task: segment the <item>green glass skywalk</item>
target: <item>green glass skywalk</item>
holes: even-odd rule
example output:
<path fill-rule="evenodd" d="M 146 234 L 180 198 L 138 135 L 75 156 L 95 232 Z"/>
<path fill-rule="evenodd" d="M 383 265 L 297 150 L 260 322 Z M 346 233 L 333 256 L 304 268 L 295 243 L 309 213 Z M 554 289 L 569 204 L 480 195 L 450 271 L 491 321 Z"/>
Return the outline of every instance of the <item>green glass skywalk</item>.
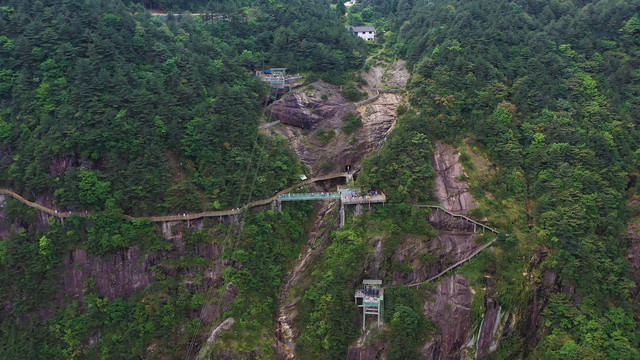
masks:
<path fill-rule="evenodd" d="M 292 193 L 283 195 L 278 197 L 278 201 L 298 201 L 313 200 L 336 199 L 340 199 L 340 193 L 336 192 L 327 192 L 325 193 Z"/>

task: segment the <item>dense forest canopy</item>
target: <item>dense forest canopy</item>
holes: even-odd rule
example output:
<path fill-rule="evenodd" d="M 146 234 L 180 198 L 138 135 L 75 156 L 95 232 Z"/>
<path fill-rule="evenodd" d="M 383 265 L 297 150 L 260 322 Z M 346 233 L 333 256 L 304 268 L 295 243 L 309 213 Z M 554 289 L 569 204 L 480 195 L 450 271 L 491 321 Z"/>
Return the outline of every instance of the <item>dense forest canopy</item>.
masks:
<path fill-rule="evenodd" d="M 434 238 L 427 214 L 408 205 L 433 200 L 433 141 L 468 143 L 495 164 L 495 177 L 487 178 L 477 196 L 512 236 L 499 238 L 496 253 L 475 264 L 477 273 L 495 278 L 497 301 L 518 319 L 517 328 L 491 357 L 495 359 L 529 358 L 558 359 L 636 359 L 640 357 L 639 308 L 632 295 L 639 293 L 630 275 L 624 229 L 628 220 L 640 212 L 631 202 L 640 191 L 640 0 L 360 0 L 348 10 L 324 0 L 239 0 L 41 1 L 5 0 L 0 9 L 0 183 L 42 203 L 76 211 L 91 210 L 93 215 L 39 227 L 38 212 L 8 200 L 2 224 L 12 229 L 0 244 L 0 315 L 0 353 L 1 358 L 139 358 L 154 354 L 182 358 L 203 328 L 199 313 L 206 301 L 224 291 L 186 288 L 189 271 L 211 267 L 211 261 L 197 254 L 198 246 L 213 242 L 224 247 L 224 283 L 234 282 L 240 293 L 227 313 L 238 321 L 215 345 L 234 354 L 271 356 L 279 284 L 303 245 L 311 205 L 293 205 L 277 215 L 272 211 L 248 215 L 237 235 L 220 223 L 204 231 L 184 230 L 185 256 L 151 268 L 157 282 L 125 298 L 100 298 L 92 280 L 83 285 L 83 299 L 56 299 L 64 256 L 80 247 L 93 256 L 106 256 L 137 245 L 142 253 L 174 250 L 149 221 L 127 221 L 122 214 L 143 215 L 231 207 L 286 187 L 308 171 L 295 158 L 283 138 L 262 136 L 257 128 L 269 90 L 251 74 L 262 67 L 285 67 L 344 85 L 363 67 L 371 47 L 343 29 L 343 25 L 375 24 L 382 57 L 406 59 L 412 76 L 408 85 L 409 104 L 399 107 L 397 124 L 380 151 L 365 160 L 358 181 L 363 188 L 383 189 L 393 204 L 330 235 L 331 242 L 313 268 L 308 287 L 294 290 L 300 296 L 297 356 L 310 359 L 339 359 L 358 336 L 351 288 L 363 274 L 356 265 L 367 261 L 371 238 L 384 238 L 382 267 L 390 272 L 411 269 L 392 258 L 406 234 Z M 423 316 L 417 289 L 389 289 L 385 320 L 390 329 L 379 338 L 387 342 L 389 359 L 415 358 L 433 326 Z M 147 10 L 225 14 L 224 18 L 153 16 Z M 542 323 L 528 322 L 533 304 L 541 310 Z M 541 278 L 552 279 L 550 287 L 540 290 Z M 513 280 L 529 273 L 533 283 Z"/>
<path fill-rule="evenodd" d="M 530 201 L 534 227 L 520 249 L 549 249 L 550 253 L 542 266 L 558 274 L 558 287 L 543 311 L 545 336 L 535 349 L 526 338 L 512 339 L 514 346 L 502 349 L 502 356 L 509 358 L 519 353 L 542 358 L 637 358 L 640 341 L 631 292 L 635 286 L 630 279 L 626 253 L 628 245 L 623 232 L 628 218 L 634 212 L 625 203 L 638 192 L 637 176 L 640 163 L 640 42 L 639 1 L 564 1 L 546 0 L 524 1 L 401 1 L 362 1 L 361 6 L 380 14 L 393 13 L 392 33 L 386 33 L 387 45 L 412 66 L 410 101 L 413 108 L 406 117 L 406 124 L 418 124 L 424 134 L 454 141 L 471 134 L 478 145 L 486 148 L 491 160 L 499 165 L 498 181 L 486 190 L 501 196 L 509 194 L 519 201 Z M 388 170 L 406 150 L 388 146 L 365 165 L 365 186 L 397 188 L 398 178 Z M 418 184 L 407 177 L 401 182 L 413 184 L 404 191 L 420 201 Z M 410 135 L 400 130 L 392 138 Z M 532 295 L 522 288 L 528 302 Z M 416 123 L 416 113 L 425 121 Z"/>
<path fill-rule="evenodd" d="M 0 186 L 11 188 L 31 199 L 60 209 L 93 212 L 88 219 L 75 218 L 43 228 L 36 213 L 13 201 L 7 203 L 0 228 L 13 229 L 0 244 L 0 358 L 128 358 L 145 356 L 150 343 L 160 341 L 163 353 L 182 358 L 201 324 L 193 315 L 213 293 L 184 287 L 184 274 L 205 269 L 212 263 L 196 253 L 197 246 L 230 237 L 227 229 L 192 234 L 185 230 L 186 254 L 177 262 L 169 259 L 150 269 L 156 284 L 125 298 L 109 300 L 98 295 L 93 282 L 84 283 L 82 300 L 60 298 L 60 277 L 68 251 L 84 249 L 91 256 L 106 256 L 135 247 L 143 253 L 175 251 L 173 243 L 164 241 L 150 222 L 125 220 L 124 214 L 136 216 L 233 207 L 288 186 L 308 171 L 297 160 L 283 139 L 260 135 L 257 128 L 268 94 L 268 88 L 252 74 L 264 67 L 286 67 L 292 72 L 307 72 L 337 83 L 348 81 L 352 69 L 361 67 L 368 46 L 344 29 L 339 17 L 321 0 L 314 6 L 297 1 L 224 1 L 201 6 L 157 3 L 166 10 L 224 13 L 224 18 L 211 19 L 205 16 L 154 17 L 140 4 L 107 0 L 67 1 L 8 1 L 2 2 L 0 12 Z M 250 292 L 257 288 L 261 296 L 273 296 L 273 286 L 297 250 L 308 208 L 292 207 L 290 216 L 257 218 L 255 226 L 263 230 L 273 226 L 273 232 L 250 233 L 255 227 L 248 221 L 247 234 L 237 247 L 261 249 L 261 258 L 247 258 L 255 280 L 246 278 L 247 272 L 227 273 L 227 281 L 236 280 L 244 296 L 238 299 L 238 319 L 253 314 L 243 313 L 241 302 L 254 300 Z M 105 336 L 87 355 L 81 344 L 98 333 Z M 258 319 L 259 325 L 267 327 L 274 308 L 266 306 Z M 241 253 L 232 252 L 224 256 L 230 261 Z M 280 246 L 273 243 L 274 237 L 284 241 Z"/>
<path fill-rule="evenodd" d="M 3 155 L 0 159 L 0 180 L 25 194 L 54 194 L 53 203 L 66 209 L 96 209 L 111 204 L 131 214 L 146 214 L 231 206 L 248 174 L 256 171 L 260 174 L 253 194 L 261 196 L 282 188 L 306 171 L 293 161 L 288 151 L 275 140 L 259 137 L 256 127 L 268 90 L 251 73 L 264 66 L 289 67 L 290 71 L 313 71 L 338 81 L 345 71 L 359 66 L 366 51 L 364 44 L 344 30 L 334 13 L 324 6 L 306 6 L 294 1 L 287 5 L 270 2 L 226 4 L 221 8 L 229 15 L 228 21 L 204 21 L 198 17 L 173 21 L 151 16 L 139 6 L 128 7 L 117 1 L 9 1 L 3 5 L 0 16 L 2 77 L 0 126 Z"/>

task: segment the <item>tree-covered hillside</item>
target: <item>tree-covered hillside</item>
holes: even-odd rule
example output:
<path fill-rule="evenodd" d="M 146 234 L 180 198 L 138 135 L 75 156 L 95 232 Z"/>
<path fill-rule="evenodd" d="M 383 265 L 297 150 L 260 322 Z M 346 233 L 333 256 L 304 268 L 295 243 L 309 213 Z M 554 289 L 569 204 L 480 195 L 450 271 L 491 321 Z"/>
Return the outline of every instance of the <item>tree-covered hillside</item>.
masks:
<path fill-rule="evenodd" d="M 520 333 L 511 337 L 509 346 L 503 347 L 495 358 L 513 358 L 519 356 L 550 359 L 632 359 L 640 356 L 636 305 L 629 295 L 635 286 L 630 277 L 624 228 L 633 210 L 625 204 L 638 193 L 637 175 L 640 163 L 640 1 L 557 1 L 553 0 L 493 1 L 401 1 L 364 1 L 361 6 L 373 9 L 376 14 L 392 13 L 394 25 L 386 35 L 388 48 L 412 65 L 410 124 L 416 116 L 423 118 L 422 133 L 455 142 L 470 135 L 475 145 L 484 148 L 498 167 L 497 181 L 485 184 L 486 201 L 501 209 L 500 200 L 513 199 L 528 205 L 532 228 L 513 228 L 520 240 L 520 246 L 509 251 L 515 255 L 506 260 L 516 269 L 527 271 L 533 251 L 550 251 L 541 265 L 532 269 L 536 277 L 543 273 L 558 277 L 546 298 L 543 309 L 544 323 L 528 324 L 524 318 Z M 402 156 L 403 150 L 394 155 L 395 148 L 388 146 L 365 166 L 368 187 L 396 187 L 397 179 L 388 169 L 403 163 L 384 161 Z M 507 305 L 523 316 L 529 316 L 533 290 L 521 286 L 516 297 Z M 405 192 L 411 194 L 421 183 L 408 182 Z"/>
<path fill-rule="evenodd" d="M 288 67 L 291 72 L 312 71 L 339 81 L 348 69 L 360 66 L 367 48 L 343 29 L 334 13 L 326 6 L 304 6 L 298 3 L 250 2 L 215 7 L 229 17 L 226 22 L 187 17 L 178 22 L 150 16 L 140 5 L 128 7 L 119 1 L 10 1 L 4 3 L 0 15 L 1 45 L 0 70 L 2 75 L 0 127 L 0 181 L 25 194 L 53 194 L 54 205 L 73 210 L 100 209 L 109 204 L 134 215 L 232 206 L 249 174 L 259 173 L 253 194 L 263 196 L 284 187 L 305 172 L 278 141 L 257 136 L 257 125 L 268 90 L 251 74 L 264 65 Z"/>
<path fill-rule="evenodd" d="M 420 358 L 423 347 L 439 329 L 425 312 L 436 284 L 408 288 L 400 286 L 421 267 L 421 276 L 453 262 L 453 252 L 439 259 L 438 231 L 429 221 L 430 212 L 410 205 L 434 201 L 434 150 L 444 142 L 470 151 L 459 156 L 470 191 L 479 205 L 468 215 L 489 221 L 502 232 L 493 246 L 457 270 L 469 295 L 469 326 L 451 342 L 466 352 L 484 320 L 487 295 L 512 321 L 512 328 L 487 341 L 498 343 L 490 359 L 640 359 L 640 309 L 624 232 L 628 220 L 639 215 L 640 144 L 640 0 L 359 0 L 350 10 L 325 0 L 137 0 L 4 0 L 0 6 L 0 187 L 10 187 L 29 199 L 56 208 L 92 214 L 58 221 L 7 197 L 0 212 L 0 359 L 193 358 L 200 348 L 215 358 L 275 358 L 280 348 L 280 305 L 292 299 L 290 330 L 298 359 L 343 359 L 350 348 L 379 344 L 387 359 Z M 378 60 L 406 59 L 411 75 L 407 88 L 408 103 L 398 107 L 396 123 L 381 149 L 364 161 L 356 182 L 365 190 L 384 190 L 390 205 L 365 212 L 348 210 L 346 227 L 336 232 L 337 208 L 288 203 L 282 212 L 260 209 L 233 219 L 155 224 L 125 217 L 236 207 L 254 198 L 269 196 L 297 181 L 306 170 L 282 136 L 265 136 L 257 130 L 270 93 L 252 73 L 265 67 L 287 67 L 289 71 L 340 85 L 365 80 L 358 72 L 375 67 Z M 371 272 L 383 279 L 386 288 L 385 326 L 357 346 L 353 344 L 361 335 L 352 290 Z M 343 24 L 375 24 L 379 45 L 365 43 L 345 30 Z M 292 289 L 280 288 L 306 244 L 309 250 Z M 236 322 L 212 344 L 204 346 L 212 330 L 229 317 Z M 148 11 L 208 13 L 225 16 L 152 16 Z M 485 173 L 475 168 L 471 156 L 484 157 Z M 489 237 L 471 239 L 473 250 Z"/>
<path fill-rule="evenodd" d="M 214 12 L 226 15 L 213 21 L 206 16 L 154 17 L 140 4 L 110 0 L 62 1 L 11 0 L 0 3 L 0 187 L 9 187 L 29 199 L 54 208 L 78 212 L 91 211 L 91 217 L 46 221 L 34 210 L 7 198 L 0 215 L 0 359 L 136 358 L 154 356 L 184 359 L 207 325 L 201 308 L 220 300 L 219 282 L 236 282 L 239 293 L 234 315 L 246 324 L 249 338 L 270 327 L 275 308 L 262 306 L 259 314 L 242 310 L 276 295 L 277 283 L 300 248 L 310 207 L 296 205 L 277 216 L 246 216 L 244 233 L 237 234 L 218 222 L 205 223 L 202 232 L 178 226 L 179 242 L 166 240 L 160 229 L 147 221 L 127 219 L 124 215 L 138 216 L 235 207 L 288 186 L 306 172 L 282 138 L 261 135 L 257 128 L 269 90 L 252 72 L 267 67 L 287 67 L 290 72 L 302 72 L 341 83 L 349 80 L 349 70 L 360 67 L 368 50 L 366 44 L 349 34 L 324 0 L 311 5 L 297 1 L 243 1 L 188 5 L 195 12 Z M 94 274 L 72 287 L 64 274 Z M 130 283 L 139 284 L 142 277 L 153 281 L 134 292 Z M 99 276 L 106 276 L 111 295 L 107 296 Z M 113 279 L 111 273 L 127 273 L 129 278 Z M 226 265 L 247 262 L 245 270 Z"/>

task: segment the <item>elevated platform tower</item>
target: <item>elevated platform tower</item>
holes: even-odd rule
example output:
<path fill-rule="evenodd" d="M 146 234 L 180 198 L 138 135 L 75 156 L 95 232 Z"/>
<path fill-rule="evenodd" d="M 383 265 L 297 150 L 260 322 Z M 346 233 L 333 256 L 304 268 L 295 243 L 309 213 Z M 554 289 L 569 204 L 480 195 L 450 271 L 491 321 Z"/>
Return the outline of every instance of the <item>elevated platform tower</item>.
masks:
<path fill-rule="evenodd" d="M 384 312 L 384 289 L 381 288 L 382 280 L 375 280 L 365 279 L 363 282 L 363 289 L 356 290 L 355 297 L 355 304 L 363 309 L 363 316 L 362 325 L 363 331 L 366 327 L 366 315 L 372 315 L 377 316 L 377 326 L 380 326 Z"/>

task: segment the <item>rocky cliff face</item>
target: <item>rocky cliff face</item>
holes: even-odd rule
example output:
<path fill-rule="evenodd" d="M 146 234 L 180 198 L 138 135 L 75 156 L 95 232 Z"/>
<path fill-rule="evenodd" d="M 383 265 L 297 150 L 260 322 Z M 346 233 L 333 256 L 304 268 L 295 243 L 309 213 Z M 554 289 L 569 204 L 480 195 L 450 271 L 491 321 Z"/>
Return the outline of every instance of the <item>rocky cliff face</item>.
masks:
<path fill-rule="evenodd" d="M 393 79 L 394 84 L 405 86 L 408 74 L 402 61 L 393 66 L 392 71 L 387 72 L 381 67 L 373 67 L 366 76 L 367 81 L 373 82 L 364 88 L 371 97 L 376 97 L 375 101 L 357 108 L 355 104 L 349 103 L 339 94 L 339 87 L 319 81 L 278 100 L 268 107 L 273 120 L 277 119 L 286 125 L 266 130 L 279 132 L 291 141 L 292 146 L 302 161 L 311 168 L 314 174 L 336 171 L 341 171 L 348 163 L 355 171 L 366 156 L 380 147 L 395 124 L 396 108 L 404 101 L 401 94 L 384 93 L 377 96 L 376 88 L 380 87 L 385 76 Z M 361 115 L 363 126 L 350 135 L 346 135 L 342 131 L 345 116 L 351 112 Z M 335 131 L 335 136 L 325 145 L 317 139 L 317 134 L 326 131 Z"/>
<path fill-rule="evenodd" d="M 8 226 L 5 226 L 4 223 L 5 218 L 4 209 L 6 205 L 6 199 L 4 195 L 0 195 L 0 241 L 5 240 L 9 230 Z"/>
<path fill-rule="evenodd" d="M 476 345 L 475 359 L 482 359 L 497 348 L 501 339 L 505 338 L 513 332 L 515 323 L 515 318 L 514 314 L 505 312 L 493 297 L 488 297 L 485 303 L 486 311 L 479 329 L 478 333 L 473 341 Z"/>
<path fill-rule="evenodd" d="M 95 282 L 96 291 L 102 296 L 112 299 L 129 295 L 136 290 L 141 289 L 154 282 L 153 266 L 160 266 L 161 259 L 178 259 L 185 255 L 185 245 L 182 239 L 183 225 L 178 222 L 163 224 L 163 234 L 165 238 L 173 243 L 173 249 L 169 251 L 154 251 L 143 254 L 136 245 L 108 256 L 97 256 L 89 255 L 84 249 L 75 249 L 69 252 L 64 261 L 64 268 L 61 283 L 60 300 L 67 295 L 73 295 L 82 298 L 86 280 L 91 277 Z M 213 260 L 217 260 L 214 265 L 204 270 L 201 286 L 206 289 L 212 286 L 217 287 L 222 286 L 222 273 L 224 264 L 220 258 L 223 250 L 221 246 L 214 242 L 195 247 L 195 254 Z M 187 286 L 191 291 L 196 290 L 194 285 L 185 280 Z M 194 268 L 195 273 L 201 271 Z"/>
<path fill-rule="evenodd" d="M 464 276 L 457 274 L 440 281 L 431 294 L 433 300 L 426 302 L 424 306 L 425 316 L 429 317 L 439 328 L 434 337 L 423 346 L 422 351 L 424 359 L 483 359 L 498 346 L 500 340 L 513 331 L 515 319 L 513 314 L 504 312 L 494 296 L 495 284 L 491 278 L 485 278 L 486 299 L 484 299 L 486 311 L 477 329 L 471 329 L 471 302 L 474 296 Z M 461 220 L 454 219 L 440 211 L 433 211 L 430 216 L 430 222 L 439 232 L 437 240 L 433 240 L 428 253 L 438 255 L 433 264 L 415 268 L 415 276 L 426 278 L 435 273 L 448 265 L 464 258 L 479 246 L 474 241 L 479 234 L 474 233 L 473 225 Z M 469 192 L 469 185 L 461 179 L 463 168 L 459 161 L 460 154 L 450 145 L 435 141 L 433 163 L 437 173 L 434 190 L 440 205 L 449 210 L 458 213 L 467 213 L 478 206 Z"/>
<path fill-rule="evenodd" d="M 464 275 L 456 274 L 440 279 L 426 295 L 430 299 L 423 304 L 423 314 L 437 326 L 436 332 L 421 348 L 422 359 L 483 359 L 497 347 L 502 338 L 514 331 L 514 315 L 503 310 L 494 295 L 494 282 L 489 278 L 485 279 L 484 292 L 487 296 L 474 301 L 484 301 L 486 310 L 482 319 L 472 326 L 471 307 L 475 295 Z M 407 284 L 421 282 L 437 274 L 452 264 L 463 259 L 478 247 L 475 241 L 479 234 L 474 233 L 473 225 L 463 220 L 455 219 L 441 211 L 432 211 L 429 221 L 438 231 L 438 237 L 426 241 L 423 237 L 407 236 L 394 255 L 393 261 L 397 263 L 408 262 L 412 270 L 408 273 L 396 271 L 385 276 L 394 284 Z M 468 186 L 460 177 L 464 174 L 459 159 L 459 154 L 449 145 L 436 141 L 433 163 L 437 171 L 436 192 L 440 205 L 454 212 L 465 213 L 478 206 L 470 195 Z M 384 352 L 382 345 L 361 340 L 349 350 L 349 356 L 355 359 L 374 359 Z"/>
<path fill-rule="evenodd" d="M 459 161 L 460 154 L 455 151 L 452 146 L 436 141 L 434 144 L 434 168 L 437 172 L 434 191 L 440 205 L 453 212 L 466 214 L 470 210 L 478 206 L 474 201 L 469 191 L 469 188 L 466 182 L 459 180 L 463 173 L 463 168 Z"/>
<path fill-rule="evenodd" d="M 431 293 L 432 300 L 425 302 L 423 312 L 429 318 L 441 329 L 434 335 L 432 340 L 427 341 L 420 351 L 424 359 L 465 359 L 470 357 L 465 348 L 469 338 L 469 333 L 472 295 L 464 275 L 453 275 L 439 282 Z"/>
<path fill-rule="evenodd" d="M 321 122 L 325 125 L 341 121 L 348 112 L 353 112 L 357 109 L 346 101 L 339 92 L 340 87 L 319 81 L 305 88 L 290 94 L 276 101 L 268 107 L 270 118 L 280 120 L 281 123 L 303 129 L 316 129 Z"/>
<path fill-rule="evenodd" d="M 152 255 L 148 254 L 143 257 L 137 247 L 133 247 L 125 251 L 122 251 L 114 255 L 103 258 L 88 255 L 84 249 L 73 249 L 64 260 L 64 273 L 62 281 L 62 291 L 58 294 L 61 299 L 68 295 L 75 295 L 82 298 L 86 280 L 91 277 L 95 280 L 97 292 L 102 296 L 112 299 L 130 294 L 137 289 L 144 288 L 154 280 L 150 268 L 162 257 L 158 254 Z"/>
<path fill-rule="evenodd" d="M 369 330 L 361 336 L 352 347 L 349 348 L 346 356 L 347 360 L 355 360 L 378 359 L 384 359 L 385 351 L 385 343 L 373 341 L 371 340 L 373 336 L 371 330 Z"/>
<path fill-rule="evenodd" d="M 142 289 L 154 282 L 154 275 L 151 268 L 159 264 L 162 259 L 177 259 L 185 255 L 185 246 L 182 240 L 182 225 L 177 224 L 173 227 L 169 225 L 163 225 L 170 229 L 171 235 L 168 239 L 174 244 L 172 251 L 155 251 L 143 254 L 136 245 L 111 255 L 98 257 L 90 255 L 83 249 L 75 249 L 69 252 L 64 261 L 64 268 L 61 283 L 61 291 L 58 296 L 62 299 L 67 295 L 73 295 L 82 298 L 86 281 L 89 277 L 94 279 L 97 293 L 103 296 L 112 299 L 129 295 L 135 290 Z M 222 285 L 222 277 L 223 265 L 220 259 L 222 252 L 222 247 L 216 243 L 211 243 L 195 247 L 196 254 L 217 261 L 214 266 L 205 270 L 203 274 L 204 278 L 201 286 L 208 288 L 212 286 L 218 287 Z M 187 282 L 187 287 L 194 286 Z M 165 232 L 165 238 L 170 234 Z"/>
<path fill-rule="evenodd" d="M 412 266 L 412 270 L 409 274 L 397 271 L 393 273 L 392 284 L 408 284 L 422 282 L 436 275 L 454 263 L 461 260 L 478 247 L 474 241 L 477 236 L 476 234 L 458 230 L 447 230 L 440 232 L 437 238 L 427 242 L 423 241 L 425 239 L 408 236 L 398 249 L 394 257 L 394 262 L 402 262 L 409 261 Z"/>

